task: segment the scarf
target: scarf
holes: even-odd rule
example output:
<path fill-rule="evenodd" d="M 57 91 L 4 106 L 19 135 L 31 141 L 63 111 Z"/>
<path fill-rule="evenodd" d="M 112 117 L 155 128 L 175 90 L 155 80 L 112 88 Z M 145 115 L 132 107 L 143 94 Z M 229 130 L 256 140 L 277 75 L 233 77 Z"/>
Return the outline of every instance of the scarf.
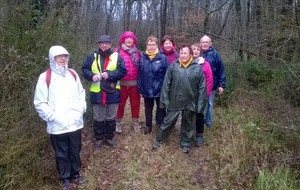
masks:
<path fill-rule="evenodd" d="M 182 67 L 186 68 L 190 65 L 193 60 L 193 59 L 192 55 L 189 60 L 186 62 L 185 63 L 180 60 L 182 59 L 179 59 L 180 65 Z"/>
<path fill-rule="evenodd" d="M 158 53 L 158 48 L 152 53 L 148 52 L 148 50 L 145 51 L 145 52 L 149 57 L 151 61 Z"/>
<path fill-rule="evenodd" d="M 136 52 L 140 52 L 138 50 L 135 46 L 132 48 L 127 47 L 124 43 L 121 45 L 121 48 L 129 54 L 132 62 L 136 68 L 138 65 L 138 55 L 137 57 Z"/>
<path fill-rule="evenodd" d="M 175 51 L 175 46 L 173 46 L 173 48 L 169 51 L 168 51 L 162 46 L 161 45 L 161 50 L 163 53 L 167 58 L 169 62 L 169 64 L 172 64 L 178 57 Z"/>
<path fill-rule="evenodd" d="M 167 51 L 164 47 L 165 46 L 161 46 L 161 48 L 163 52 L 164 55 L 169 55 L 173 54 L 173 53 L 175 49 L 174 45 L 171 50 Z"/>

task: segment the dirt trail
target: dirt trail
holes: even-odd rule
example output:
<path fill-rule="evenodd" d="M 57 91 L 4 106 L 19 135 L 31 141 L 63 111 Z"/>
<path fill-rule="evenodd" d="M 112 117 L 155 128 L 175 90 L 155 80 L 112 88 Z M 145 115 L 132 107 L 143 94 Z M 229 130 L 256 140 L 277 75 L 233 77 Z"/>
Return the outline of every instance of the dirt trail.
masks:
<path fill-rule="evenodd" d="M 156 152 L 151 149 L 151 145 L 155 137 L 156 129 L 150 135 L 136 134 L 131 127 L 127 124 L 121 135 L 117 134 L 115 137 L 118 147 L 114 149 L 104 144 L 100 149 L 95 149 L 93 135 L 93 130 L 89 123 L 83 130 L 82 149 L 83 175 L 87 178 L 89 182 L 83 189 L 106 189 L 160 189 L 164 187 L 167 189 L 190 189 L 186 183 L 190 183 L 192 187 L 204 189 L 217 189 L 213 180 L 214 173 L 209 165 L 210 156 L 206 146 L 197 148 L 193 145 L 191 151 L 188 155 L 183 153 L 179 145 L 179 129 L 176 127 L 165 146 L 160 150 Z M 184 182 L 175 181 L 184 177 Z M 187 176 L 183 172 L 188 169 Z"/>

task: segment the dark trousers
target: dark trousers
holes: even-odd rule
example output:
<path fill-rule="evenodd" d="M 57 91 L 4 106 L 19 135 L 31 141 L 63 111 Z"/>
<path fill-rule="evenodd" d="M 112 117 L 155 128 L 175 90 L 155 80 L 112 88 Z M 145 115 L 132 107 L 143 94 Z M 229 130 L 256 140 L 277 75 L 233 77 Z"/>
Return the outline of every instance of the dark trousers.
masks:
<path fill-rule="evenodd" d="M 81 129 L 76 131 L 62 134 L 55 135 L 51 134 L 50 137 L 51 143 L 55 153 L 56 164 L 59 177 L 62 181 L 64 180 L 73 178 L 75 175 L 79 175 L 79 174 L 81 167 L 80 153 L 81 149 Z"/>
<path fill-rule="evenodd" d="M 116 130 L 116 120 L 113 120 L 109 121 L 104 121 L 100 122 L 94 121 L 94 135 L 96 140 L 102 140 L 109 139 L 113 139 L 115 130 Z"/>
<path fill-rule="evenodd" d="M 160 108 L 159 106 L 159 102 L 160 102 L 159 98 L 144 98 L 145 114 L 146 122 L 146 126 L 151 127 L 152 127 L 152 123 L 153 113 L 154 102 L 156 102 L 156 117 L 155 115 L 156 125 L 160 126 L 163 122 L 164 117 L 166 116 L 166 112 L 164 108 Z"/>
<path fill-rule="evenodd" d="M 204 132 L 204 126 L 205 122 L 204 115 L 203 113 L 197 113 L 196 126 L 196 133 L 200 134 L 198 133 L 203 134 Z"/>

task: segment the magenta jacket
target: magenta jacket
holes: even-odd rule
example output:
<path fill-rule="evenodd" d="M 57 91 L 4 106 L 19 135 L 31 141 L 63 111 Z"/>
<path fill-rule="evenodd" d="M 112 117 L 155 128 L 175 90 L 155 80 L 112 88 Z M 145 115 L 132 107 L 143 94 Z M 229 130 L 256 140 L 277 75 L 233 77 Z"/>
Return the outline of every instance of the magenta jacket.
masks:
<path fill-rule="evenodd" d="M 202 70 L 204 74 L 206 80 L 207 94 L 209 98 L 213 87 L 213 76 L 212 71 L 210 65 L 203 57 L 200 57 L 195 60 L 202 66 Z"/>
<path fill-rule="evenodd" d="M 127 70 L 127 75 L 120 80 L 127 80 L 125 81 L 133 80 L 137 80 L 138 76 L 138 67 L 135 65 L 133 63 L 130 57 L 130 54 L 122 49 L 121 46 L 124 42 L 126 37 L 133 37 L 135 46 L 137 49 L 138 43 L 137 39 L 133 32 L 129 31 L 125 31 L 121 36 L 119 42 L 119 48 L 115 49 L 115 51 L 119 52 L 120 55 L 123 59 L 125 63 L 125 66 Z M 140 51 L 136 52 L 136 56 L 140 59 Z"/>

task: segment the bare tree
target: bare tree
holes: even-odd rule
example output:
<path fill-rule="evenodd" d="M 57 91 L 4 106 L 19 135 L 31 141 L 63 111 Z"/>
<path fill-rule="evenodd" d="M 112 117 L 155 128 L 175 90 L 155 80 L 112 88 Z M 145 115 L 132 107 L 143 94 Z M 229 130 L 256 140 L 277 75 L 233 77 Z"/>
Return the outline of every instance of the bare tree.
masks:
<path fill-rule="evenodd" d="M 164 36 L 166 32 L 167 18 L 167 10 L 168 0 L 161 0 L 161 20 L 160 18 L 161 22 L 161 36 Z"/>

